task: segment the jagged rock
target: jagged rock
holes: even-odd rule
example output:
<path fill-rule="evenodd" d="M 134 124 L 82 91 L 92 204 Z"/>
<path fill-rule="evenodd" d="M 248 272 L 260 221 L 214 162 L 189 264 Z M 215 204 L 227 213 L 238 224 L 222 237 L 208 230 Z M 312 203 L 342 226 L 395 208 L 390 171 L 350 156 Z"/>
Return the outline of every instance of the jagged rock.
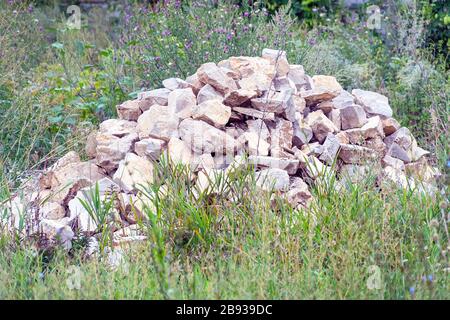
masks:
<path fill-rule="evenodd" d="M 392 110 L 388 102 L 388 98 L 376 92 L 366 91 L 358 89 L 353 89 L 352 93 L 355 98 L 357 103 L 364 107 L 365 111 L 370 114 L 381 115 L 388 117 L 392 117 Z"/>
<path fill-rule="evenodd" d="M 179 78 L 169 78 L 164 80 L 163 79 L 162 83 L 164 87 L 170 90 L 184 89 L 188 88 L 192 88 L 194 86 L 189 83 Z"/>
<path fill-rule="evenodd" d="M 240 74 L 237 72 L 228 68 L 224 67 L 220 67 L 221 70 L 228 76 L 234 80 L 240 80 Z"/>
<path fill-rule="evenodd" d="M 255 119 L 257 120 L 247 120 L 246 123 L 248 127 L 248 131 L 256 134 L 261 138 L 266 141 L 268 141 L 270 137 L 270 132 L 267 126 L 264 122 L 264 121 L 260 119 Z"/>
<path fill-rule="evenodd" d="M 139 156 L 143 157 L 147 157 L 150 160 L 157 160 L 161 155 L 167 144 L 164 140 L 152 138 L 147 138 L 139 141 L 135 143 L 134 148 L 135 153 Z"/>
<path fill-rule="evenodd" d="M 205 84 L 200 81 L 196 72 L 192 75 L 187 77 L 185 81 L 190 84 L 194 94 L 198 95 L 198 94 L 201 89 Z"/>
<path fill-rule="evenodd" d="M 171 138 L 171 139 L 168 144 L 168 154 L 170 159 L 176 164 L 190 165 L 193 160 L 193 156 L 192 151 L 189 145 L 184 141 L 180 139 L 176 138 Z"/>
<path fill-rule="evenodd" d="M 319 103 L 323 101 L 329 100 L 334 98 L 338 96 L 341 91 L 343 90 L 340 84 L 337 82 L 335 77 L 322 75 L 316 75 L 312 77 L 313 85 L 312 89 L 300 92 L 301 96 L 306 100 L 307 105 L 311 105 Z"/>
<path fill-rule="evenodd" d="M 331 120 L 338 130 L 340 130 L 342 129 L 342 125 L 341 112 L 339 109 L 334 109 L 329 112 L 327 116 L 330 120 Z"/>
<path fill-rule="evenodd" d="M 237 146 L 237 143 L 235 139 L 226 133 L 214 127 L 203 121 L 199 120 L 185 119 L 179 124 L 179 132 L 181 139 L 187 143 L 195 153 L 201 154 L 214 152 L 218 154 L 228 151 L 232 153 Z"/>
<path fill-rule="evenodd" d="M 199 156 L 196 156 L 194 153 L 194 158 L 192 163 L 191 164 L 191 168 L 195 171 L 204 170 L 215 169 L 216 164 L 215 163 L 214 159 L 211 154 L 207 153 Z"/>
<path fill-rule="evenodd" d="M 170 90 L 166 88 L 159 88 L 161 89 L 157 89 L 138 93 L 138 99 L 141 100 L 146 100 L 147 102 L 146 106 L 149 106 L 149 108 L 154 105 L 156 105 L 167 106 L 168 102 L 168 97 L 171 91 L 172 90 Z M 145 109 L 140 109 L 144 112 L 148 110 L 148 109 L 143 108 Z"/>
<path fill-rule="evenodd" d="M 238 81 L 239 88 L 249 90 L 253 90 L 259 93 L 268 90 L 276 73 L 275 66 L 267 59 L 259 57 L 231 57 L 218 64 L 223 65 L 239 73 L 242 79 Z"/>
<path fill-rule="evenodd" d="M 210 169 L 202 170 L 198 172 L 195 188 L 198 193 L 204 193 L 208 191 L 208 193 L 219 193 L 223 192 L 226 187 L 226 178 L 224 170 Z"/>
<path fill-rule="evenodd" d="M 243 136 L 246 142 L 248 147 L 248 151 L 250 155 L 258 155 L 267 156 L 269 152 L 270 144 L 253 132 L 245 132 Z"/>
<path fill-rule="evenodd" d="M 70 250 L 72 248 L 72 244 L 71 240 L 74 238 L 74 233 L 71 228 L 67 224 L 69 218 L 62 218 L 64 219 L 55 220 L 45 219 L 41 220 L 40 225 L 42 231 L 47 237 L 55 240 L 59 242 L 66 250 Z"/>
<path fill-rule="evenodd" d="M 271 112 L 266 112 L 257 110 L 250 108 L 236 107 L 232 109 L 237 112 L 248 116 L 265 120 L 275 120 L 275 114 Z"/>
<path fill-rule="evenodd" d="M 352 164 L 365 164 L 373 162 L 377 158 L 377 154 L 374 150 L 364 147 L 356 145 L 346 144 L 341 144 L 341 146 L 339 154 L 339 158 L 345 162 L 343 163 Z"/>
<path fill-rule="evenodd" d="M 80 157 L 77 152 L 73 151 L 69 151 L 69 152 L 55 162 L 49 169 L 49 170 L 53 170 L 53 171 L 61 168 L 69 164 L 82 162 L 81 161 Z"/>
<path fill-rule="evenodd" d="M 351 144 L 364 144 L 365 140 L 373 138 L 384 138 L 384 133 L 381 120 L 379 116 L 375 116 L 368 119 L 367 123 L 360 128 L 346 130 L 345 132 Z"/>
<path fill-rule="evenodd" d="M 291 80 L 286 76 L 281 76 L 283 77 L 278 77 L 274 79 L 273 84 L 275 91 L 288 91 L 293 93 L 291 94 L 297 94 L 297 90 L 294 82 Z"/>
<path fill-rule="evenodd" d="M 379 183 L 382 188 L 392 192 L 392 185 L 399 188 L 408 189 L 415 189 L 416 186 L 413 180 L 408 178 L 405 173 L 390 166 L 386 166 L 383 170 L 379 177 Z"/>
<path fill-rule="evenodd" d="M 151 106 L 150 101 L 148 100 L 128 100 L 121 104 L 116 107 L 118 116 L 120 120 L 121 119 L 132 121 L 137 121 L 137 120 L 142 113 L 142 110 L 148 110 Z"/>
<path fill-rule="evenodd" d="M 313 132 L 311 128 L 306 124 L 302 121 L 297 121 L 293 123 L 293 138 L 292 142 L 294 146 L 300 147 L 305 144 L 309 143 L 311 140 L 313 136 Z"/>
<path fill-rule="evenodd" d="M 346 182 L 357 183 L 361 183 L 367 181 L 371 178 L 376 177 L 377 170 L 372 166 L 365 165 L 345 164 L 340 169 L 341 181 Z"/>
<path fill-rule="evenodd" d="M 336 134 L 336 137 L 341 144 L 350 144 L 350 141 L 348 136 L 345 131 L 341 131 Z"/>
<path fill-rule="evenodd" d="M 307 175 L 313 179 L 317 179 L 320 177 L 328 176 L 331 172 L 331 168 L 326 165 L 325 165 L 316 157 L 312 155 L 307 156 L 299 154 L 296 155 L 303 164 L 302 165 L 303 169 L 306 171 Z"/>
<path fill-rule="evenodd" d="M 334 163 L 337 157 L 338 151 L 339 153 L 340 143 L 336 136 L 330 133 L 328 133 L 328 134 L 325 141 L 323 145 L 322 151 L 320 156 L 319 159 L 325 162 L 330 165 Z"/>
<path fill-rule="evenodd" d="M 306 79 L 304 69 L 302 65 L 290 65 L 289 72 L 287 76 L 294 84 L 298 92 L 302 89 L 307 90 L 312 89 L 307 87 L 308 83 Z"/>
<path fill-rule="evenodd" d="M 396 120 L 393 118 L 387 118 L 382 120 L 383 129 L 386 136 L 390 135 L 397 131 L 400 127 L 400 125 L 397 120 Z"/>
<path fill-rule="evenodd" d="M 238 89 L 234 80 L 228 76 L 214 63 L 210 63 L 206 63 L 201 66 L 197 71 L 197 73 L 199 80 L 206 84 L 210 84 L 212 86 L 218 91 L 224 95 L 230 91 Z"/>
<path fill-rule="evenodd" d="M 306 123 L 310 126 L 313 132 L 315 138 L 321 143 L 323 143 L 328 133 L 336 133 L 340 130 L 334 125 L 334 123 L 329 120 L 321 110 L 317 110 L 308 114 L 308 115 L 305 119 Z"/>
<path fill-rule="evenodd" d="M 299 205 L 306 207 L 311 200 L 312 196 L 309 190 L 308 186 L 302 179 L 298 177 L 294 177 L 293 180 L 290 185 L 290 189 L 286 194 L 288 202 L 293 206 L 296 207 Z"/>
<path fill-rule="evenodd" d="M 293 127 L 292 122 L 279 118 L 275 122 L 275 126 L 270 128 L 271 135 L 270 148 L 270 152 L 273 157 L 282 158 L 290 156 L 286 153 L 286 149 L 292 149 L 293 133 Z"/>
<path fill-rule="evenodd" d="M 192 114 L 192 118 L 195 119 L 202 120 L 217 127 L 221 127 L 228 123 L 231 115 L 231 108 L 223 104 L 218 100 L 208 100 L 201 103 L 193 108 Z"/>
<path fill-rule="evenodd" d="M 125 157 L 126 153 L 132 149 L 133 145 L 138 139 L 137 133 L 130 134 L 120 138 L 112 135 L 106 134 L 99 132 L 96 137 L 96 162 L 98 166 L 99 166 L 108 172 L 110 172 L 117 168 L 120 161 Z"/>
<path fill-rule="evenodd" d="M 52 220 L 56 220 L 61 219 L 65 217 L 65 211 L 64 207 L 60 204 L 55 202 L 46 202 L 40 209 L 42 216 L 46 219 Z"/>
<path fill-rule="evenodd" d="M 404 163 L 400 160 L 395 158 L 388 155 L 385 155 L 383 159 L 382 158 L 382 163 L 383 167 L 387 167 L 388 166 L 392 167 L 397 170 L 404 171 L 405 167 Z"/>
<path fill-rule="evenodd" d="M 355 103 L 354 99 L 355 100 L 353 95 L 348 92 L 344 90 L 342 90 L 336 97 L 331 100 L 333 104 L 334 108 L 341 109 L 351 105 L 354 105 Z"/>
<path fill-rule="evenodd" d="M 179 118 L 169 110 L 167 106 L 154 105 L 148 110 L 143 113 L 139 118 L 137 122 L 137 129 L 140 139 L 150 138 L 156 138 L 161 139 L 165 141 L 169 141 L 173 137 L 178 137 L 178 130 Z"/>
<path fill-rule="evenodd" d="M 277 50 L 266 48 L 262 50 L 262 57 L 270 61 L 271 63 L 272 64 L 276 66 L 276 73 L 277 77 L 286 76 L 290 70 L 290 66 L 287 60 L 286 52 L 281 50 Z"/>
<path fill-rule="evenodd" d="M 298 95 L 292 95 L 292 99 L 295 109 L 296 112 L 298 112 L 303 115 L 303 111 L 304 112 L 306 107 L 306 103 L 305 99 L 301 97 Z"/>
<path fill-rule="evenodd" d="M 257 91 L 253 90 L 242 89 L 238 89 L 236 90 L 231 91 L 225 96 L 224 103 L 225 104 L 234 107 L 240 106 L 257 96 Z"/>
<path fill-rule="evenodd" d="M 440 174 L 437 168 L 433 168 L 429 165 L 428 165 L 427 161 L 418 161 L 406 164 L 405 165 L 405 171 L 406 175 L 411 176 L 420 182 L 429 182 L 438 177 Z"/>
<path fill-rule="evenodd" d="M 124 120 L 120 119 L 110 119 L 103 121 L 99 126 L 99 131 L 100 133 L 107 134 L 121 138 L 127 135 L 135 133 L 137 124 L 133 121 Z"/>
<path fill-rule="evenodd" d="M 279 191 L 284 191 L 288 190 L 289 186 L 289 177 L 288 173 L 284 170 L 276 168 L 272 168 L 268 169 L 262 170 L 256 173 L 256 182 L 257 186 L 266 191 L 272 191 L 270 190 Z"/>
<path fill-rule="evenodd" d="M 196 97 L 193 92 L 191 88 L 187 88 L 185 89 L 176 89 L 171 92 L 168 97 L 168 110 L 177 117 L 183 119 L 190 117 L 192 115 L 192 111 L 195 107 L 197 102 Z"/>
<path fill-rule="evenodd" d="M 297 172 L 299 165 L 299 159 L 294 159 L 278 158 L 266 156 L 258 155 L 252 155 L 248 157 L 248 162 L 258 168 L 276 168 L 286 170 L 289 175 L 293 175 Z"/>
<path fill-rule="evenodd" d="M 221 103 L 224 99 L 224 96 L 219 92 L 212 86 L 208 84 L 205 84 L 200 90 L 197 95 L 197 103 L 200 104 L 206 101 L 211 100 L 219 100 Z"/>
<path fill-rule="evenodd" d="M 96 157 L 96 150 L 97 146 L 96 141 L 97 132 L 95 130 L 88 135 L 86 139 L 85 150 L 86 155 L 90 158 L 88 159 L 92 159 Z"/>
<path fill-rule="evenodd" d="M 342 130 L 344 130 L 356 128 L 360 128 L 365 124 L 366 124 L 368 120 L 367 119 L 366 114 L 363 108 L 357 105 L 351 105 L 340 109 L 341 120 L 341 124 Z"/>
<path fill-rule="evenodd" d="M 153 166 L 151 162 L 142 157 L 137 156 L 133 153 L 128 153 L 123 160 L 119 163 L 119 167 L 113 176 L 113 180 L 120 185 L 123 190 L 127 192 L 130 192 L 139 188 L 143 188 L 148 187 L 149 184 L 153 182 Z"/>

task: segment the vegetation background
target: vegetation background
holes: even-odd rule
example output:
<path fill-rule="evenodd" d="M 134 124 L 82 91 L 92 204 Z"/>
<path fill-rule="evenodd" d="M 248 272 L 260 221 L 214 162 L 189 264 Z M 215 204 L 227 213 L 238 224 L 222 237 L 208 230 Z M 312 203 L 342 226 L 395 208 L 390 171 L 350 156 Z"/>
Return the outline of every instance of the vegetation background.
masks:
<path fill-rule="evenodd" d="M 82 153 L 86 136 L 102 121 L 115 115 L 115 106 L 143 90 L 160 87 L 163 78 L 188 76 L 206 61 L 217 61 L 235 55 L 259 55 L 264 47 L 286 50 L 290 63 L 303 64 L 307 73 L 334 75 L 346 89 L 360 88 L 379 92 L 388 96 L 396 118 L 414 134 L 422 145 L 433 153 L 432 161 L 445 175 L 449 169 L 449 81 L 448 64 L 450 18 L 446 1 L 372 1 L 356 6 L 348 6 L 348 1 L 305 0 L 288 2 L 275 0 L 267 1 L 108 1 L 107 5 L 73 1 L 82 7 L 82 29 L 68 29 L 67 1 L 28 1 L 7 0 L 0 2 L 0 204 L 11 196 L 31 171 L 45 168 L 69 149 Z M 150 240 L 128 257 L 128 267 L 111 272 L 103 259 L 87 260 L 82 256 L 83 238 L 68 255 L 59 249 L 43 250 L 31 239 L 23 240 L 3 232 L 0 238 L 0 298 L 358 298 L 412 299 L 417 298 L 449 298 L 448 179 L 440 181 L 441 195 L 419 195 L 407 190 L 394 190 L 388 194 L 380 192 L 368 181 L 338 193 L 331 184 L 319 185 L 313 192 L 317 199 L 315 220 L 281 203 L 274 208 L 269 200 L 258 194 L 232 205 L 223 197 L 193 201 L 182 168 L 161 167 L 161 174 L 174 192 L 170 199 L 159 204 L 157 218 L 147 226 Z M 381 7 L 381 29 L 367 29 L 367 7 L 374 4 Z M 372 290 L 366 285 L 375 265 L 381 272 L 382 288 Z M 66 286 L 74 266 L 80 271 L 81 289 L 74 290 Z M 246 172 L 236 178 L 231 192 L 239 194 Z"/>

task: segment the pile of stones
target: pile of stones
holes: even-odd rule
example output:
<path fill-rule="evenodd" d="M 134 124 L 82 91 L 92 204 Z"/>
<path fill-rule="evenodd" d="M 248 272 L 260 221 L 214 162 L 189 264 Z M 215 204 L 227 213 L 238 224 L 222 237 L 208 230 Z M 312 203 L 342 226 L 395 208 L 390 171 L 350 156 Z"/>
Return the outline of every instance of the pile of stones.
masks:
<path fill-rule="evenodd" d="M 430 153 L 418 146 L 410 131 L 395 120 L 386 97 L 378 93 L 356 89 L 346 92 L 334 77 L 323 75 L 308 76 L 301 65 L 290 65 L 283 50 L 264 49 L 261 57 L 231 57 L 218 63 L 205 63 L 192 75 L 185 79 L 172 78 L 162 81 L 163 88 L 138 93 L 138 99 L 127 101 L 116 107 L 119 119 L 110 119 L 101 123 L 98 131 L 87 137 L 86 153 L 91 160 L 81 161 L 77 153 L 69 152 L 39 176 L 37 181 L 28 184 L 29 190 L 24 197 L 16 197 L 7 203 L 10 214 L 5 218 L 8 227 L 19 229 L 21 225 L 27 233 L 38 232 L 61 242 L 69 249 L 74 235 L 80 232 L 91 236 L 100 231 L 97 222 L 86 207 L 94 185 L 98 186 L 98 193 L 102 199 L 115 198 L 110 219 L 114 229 L 113 244 L 117 245 L 145 239 L 136 224 L 139 219 L 145 219 L 144 207 L 152 208 L 151 198 L 142 196 L 141 187 L 153 183 L 155 163 L 165 156 L 173 163 L 185 165 L 192 172 L 192 182 L 197 193 L 210 192 L 210 187 L 218 175 L 227 176 L 232 170 L 249 164 L 253 166 L 257 186 L 266 192 L 275 192 L 285 198 L 293 207 L 307 209 L 312 199 L 310 187 L 327 176 L 336 175 L 339 183 L 356 183 L 370 174 L 377 174 L 376 182 L 381 188 L 392 185 L 431 193 L 437 170 L 429 165 L 425 156 Z M 171 191 L 161 188 L 161 197 Z"/>

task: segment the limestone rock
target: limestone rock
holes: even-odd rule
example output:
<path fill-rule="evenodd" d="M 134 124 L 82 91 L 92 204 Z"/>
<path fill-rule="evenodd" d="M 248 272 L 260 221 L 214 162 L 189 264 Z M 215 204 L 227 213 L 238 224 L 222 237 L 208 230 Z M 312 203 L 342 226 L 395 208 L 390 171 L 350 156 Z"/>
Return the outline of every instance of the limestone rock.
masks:
<path fill-rule="evenodd" d="M 132 121 L 137 121 L 137 120 L 142 113 L 142 110 L 148 110 L 151 106 L 149 101 L 147 100 L 128 100 L 121 104 L 116 107 L 118 116 L 120 120 L 121 119 Z"/>
<path fill-rule="evenodd" d="M 237 143 L 235 139 L 226 133 L 214 127 L 203 121 L 199 120 L 185 119 L 179 124 L 179 130 L 180 138 L 188 144 L 194 152 L 199 154 L 216 152 L 214 153 L 221 154 L 226 151 L 233 152 L 237 146 Z"/>
<path fill-rule="evenodd" d="M 321 143 L 323 143 L 328 133 L 335 133 L 340 130 L 334 125 L 334 123 L 329 120 L 321 110 L 320 110 L 309 113 L 305 119 L 306 123 L 310 126 L 313 132 L 315 138 Z"/>
<path fill-rule="evenodd" d="M 366 91 L 358 89 L 353 89 L 352 93 L 355 98 L 357 103 L 364 107 L 364 108 L 367 113 L 389 117 L 392 117 L 392 110 L 388 102 L 388 98 L 376 92 Z"/>
<path fill-rule="evenodd" d="M 375 151 L 371 149 L 364 147 L 355 145 L 347 144 L 341 144 L 341 148 L 339 153 L 339 157 L 344 163 L 351 164 L 365 164 L 373 162 L 376 159 L 377 155 Z"/>
<path fill-rule="evenodd" d="M 138 140 L 138 137 L 136 133 L 130 134 L 125 136 L 121 138 L 108 134 L 104 134 L 99 132 L 96 137 L 96 162 L 98 166 L 99 166 L 108 172 L 110 172 L 117 168 L 119 163 L 132 148 L 134 142 Z"/>
<path fill-rule="evenodd" d="M 137 129 L 140 139 L 150 138 L 149 137 L 161 139 L 165 141 L 169 141 L 173 137 L 178 137 L 178 130 L 179 118 L 165 106 L 155 105 L 153 107 L 143 113 L 139 118 L 137 122 Z"/>
<path fill-rule="evenodd" d="M 257 96 L 257 91 L 253 90 L 242 89 L 238 89 L 236 90 L 230 91 L 226 96 L 224 100 L 224 104 L 234 107 L 240 106 Z"/>
<path fill-rule="evenodd" d="M 224 95 L 230 91 L 238 89 L 233 79 L 228 76 L 214 63 L 204 63 L 197 71 L 197 73 L 199 80 L 206 84 L 210 84 L 212 86 L 218 91 Z"/>
<path fill-rule="evenodd" d="M 308 82 L 307 82 L 304 69 L 302 65 L 293 65 L 291 64 L 289 69 L 288 78 L 289 79 L 293 82 L 298 92 L 302 89 L 307 90 L 312 89 L 307 87 Z"/>
<path fill-rule="evenodd" d="M 218 100 L 222 102 L 224 98 L 224 96 L 220 93 L 212 86 L 208 84 L 205 84 L 199 91 L 197 95 L 197 103 L 200 104 L 206 101 L 211 100 Z"/>
<path fill-rule="evenodd" d="M 167 106 L 168 102 L 168 97 L 171 91 L 172 90 L 170 90 L 166 88 L 159 88 L 161 89 L 157 89 L 138 93 L 138 99 L 141 100 L 146 100 L 147 102 L 146 106 L 148 105 L 149 107 L 155 105 Z M 144 107 L 140 109 L 144 112 L 148 110 Z"/>
<path fill-rule="evenodd" d="M 275 120 L 275 114 L 271 112 L 266 112 L 257 110 L 250 108 L 236 107 L 232 109 L 237 112 L 248 116 L 265 120 Z"/>
<path fill-rule="evenodd" d="M 196 72 L 192 75 L 187 77 L 185 81 L 190 84 L 194 94 L 198 95 L 198 94 L 201 89 L 205 84 L 200 81 Z"/>
<path fill-rule="evenodd" d="M 143 157 L 147 157 L 150 160 L 157 160 L 161 155 L 167 144 L 164 140 L 152 138 L 146 138 L 148 139 L 143 139 L 135 143 L 134 148 L 135 153 L 139 156 Z"/>
<path fill-rule="evenodd" d="M 286 194 L 288 201 L 292 206 L 296 207 L 297 205 L 306 206 L 311 199 L 312 197 L 307 184 L 300 178 L 296 176 L 290 186 L 290 189 Z"/>
<path fill-rule="evenodd" d="M 270 144 L 261 137 L 259 137 L 256 133 L 252 132 L 245 132 L 243 136 L 244 137 L 248 147 L 248 151 L 250 155 L 258 155 L 267 156 L 269 152 Z"/>
<path fill-rule="evenodd" d="M 74 236 L 74 233 L 71 228 L 67 224 L 69 218 L 62 218 L 64 219 L 55 220 L 45 219 L 41 220 L 40 225 L 43 233 L 49 238 L 51 238 L 61 243 L 61 244 L 66 250 L 70 250 L 72 247 L 71 239 L 72 240 Z"/>
<path fill-rule="evenodd" d="M 202 120 L 213 125 L 217 127 L 221 127 L 228 123 L 231 115 L 231 108 L 223 104 L 218 100 L 208 100 L 198 105 L 193 108 L 192 117 L 193 119 L 197 119 Z"/>
<path fill-rule="evenodd" d="M 247 120 L 246 123 L 248 127 L 248 131 L 257 134 L 257 136 L 261 137 L 263 140 L 268 141 L 270 137 L 270 132 L 267 126 L 264 122 L 264 121 L 260 119 L 255 119 L 257 120 Z"/>
<path fill-rule="evenodd" d="M 262 170 L 256 173 L 256 182 L 257 186 L 266 191 L 284 191 L 288 190 L 289 186 L 289 177 L 288 173 L 284 170 L 276 168 L 271 168 L 269 169 Z"/>
<path fill-rule="evenodd" d="M 286 76 L 288 73 L 290 69 L 289 62 L 288 64 L 286 53 L 285 51 L 278 50 L 266 48 L 262 50 L 262 57 L 270 61 L 271 63 L 272 64 L 276 66 L 276 75 L 280 77 L 281 76 Z"/>
<path fill-rule="evenodd" d="M 341 119 L 341 124 L 342 130 L 344 130 L 356 128 L 361 128 L 366 122 L 367 124 L 367 119 L 366 114 L 363 108 L 357 105 L 351 105 L 340 109 Z"/>
<path fill-rule="evenodd" d="M 143 188 L 147 188 L 149 184 L 153 182 L 153 166 L 151 162 L 142 157 L 137 156 L 133 153 L 128 153 L 123 160 L 119 163 L 119 167 L 113 176 L 113 180 L 120 185 L 123 190 L 127 192 L 130 192 L 134 190 Z"/>
<path fill-rule="evenodd" d="M 344 90 L 342 90 L 336 97 L 331 100 L 333 104 L 334 108 L 341 109 L 351 105 L 354 105 L 355 103 L 354 99 L 355 100 L 353 95 L 348 92 Z"/>
<path fill-rule="evenodd" d="M 300 147 L 305 144 L 309 143 L 311 140 L 313 136 L 313 132 L 311 128 L 307 124 L 302 121 L 297 121 L 293 123 L 293 139 L 292 141 L 294 146 Z"/>
<path fill-rule="evenodd" d="M 330 165 L 334 163 L 337 157 L 340 147 L 340 143 L 336 136 L 330 133 L 328 133 L 328 134 L 325 141 L 323 145 L 322 152 L 319 158 L 321 160 L 325 162 Z"/>
<path fill-rule="evenodd" d="M 184 89 L 176 89 L 171 92 L 168 97 L 168 110 L 173 114 L 179 118 L 184 119 L 190 117 L 193 109 L 196 105 L 197 101 L 195 96 L 191 88 Z"/>
<path fill-rule="evenodd" d="M 248 157 L 248 162 L 258 168 L 276 168 L 284 170 L 290 175 L 295 175 L 298 169 L 299 165 L 299 159 L 294 159 L 278 158 L 260 155 L 256 156 L 252 155 Z"/>
<path fill-rule="evenodd" d="M 107 134 L 118 137 L 120 138 L 125 136 L 136 132 L 136 126 L 137 126 L 136 122 L 120 119 L 110 119 L 103 121 L 99 126 L 99 131 L 100 133 Z"/>
<path fill-rule="evenodd" d="M 280 158 L 287 157 L 286 149 L 292 149 L 293 133 L 293 127 L 292 122 L 279 118 L 275 121 L 275 126 L 270 128 L 271 135 L 270 148 L 271 156 Z"/>
<path fill-rule="evenodd" d="M 42 216 L 46 219 L 52 220 L 56 220 L 61 219 L 65 217 L 65 211 L 64 207 L 60 204 L 55 202 L 46 202 L 40 209 Z"/>
<path fill-rule="evenodd" d="M 163 79 L 162 83 L 164 87 L 170 90 L 184 89 L 188 88 L 192 88 L 193 86 L 189 83 L 179 78 L 169 78 L 164 80 Z"/>
<path fill-rule="evenodd" d="M 400 127 L 400 125 L 397 120 L 396 120 L 393 118 L 387 118 L 382 120 L 383 129 L 386 136 L 390 135 L 397 131 Z"/>
<path fill-rule="evenodd" d="M 168 153 L 169 157 L 173 163 L 177 164 L 190 165 L 193 159 L 193 155 L 190 147 L 187 143 L 180 139 L 176 138 L 171 138 L 171 139 L 168 144 Z"/>
<path fill-rule="evenodd" d="M 403 161 L 400 160 L 392 157 L 386 154 L 382 160 L 382 164 L 384 168 L 385 167 L 389 166 L 397 170 L 403 171 L 405 170 L 405 166 L 403 162 Z"/>
<path fill-rule="evenodd" d="M 313 84 L 313 88 L 311 90 L 301 91 L 300 93 L 302 97 L 306 100 L 307 105 L 311 105 L 319 103 L 323 101 L 329 100 L 334 98 L 338 96 L 341 91 L 343 90 L 341 86 L 334 77 L 330 76 L 320 75 L 316 75 L 312 77 Z"/>

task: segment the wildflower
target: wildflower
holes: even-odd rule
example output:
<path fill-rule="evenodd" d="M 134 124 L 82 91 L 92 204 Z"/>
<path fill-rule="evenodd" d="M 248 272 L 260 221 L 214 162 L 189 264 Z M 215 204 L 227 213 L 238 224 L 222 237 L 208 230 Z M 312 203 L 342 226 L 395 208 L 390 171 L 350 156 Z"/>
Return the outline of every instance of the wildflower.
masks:
<path fill-rule="evenodd" d="M 415 292 L 415 288 L 414 287 L 410 287 L 409 290 L 410 295 L 413 296 L 414 296 Z"/>
<path fill-rule="evenodd" d="M 161 34 L 166 37 L 171 35 L 171 31 L 167 29 L 166 29 L 164 30 L 163 30 Z"/>
<path fill-rule="evenodd" d="M 434 278 L 433 279 L 433 275 L 428 275 L 428 280 L 431 284 L 432 283 Z"/>
<path fill-rule="evenodd" d="M 245 11 L 244 13 L 244 17 L 249 17 L 250 13 L 249 15 L 249 12 Z"/>

